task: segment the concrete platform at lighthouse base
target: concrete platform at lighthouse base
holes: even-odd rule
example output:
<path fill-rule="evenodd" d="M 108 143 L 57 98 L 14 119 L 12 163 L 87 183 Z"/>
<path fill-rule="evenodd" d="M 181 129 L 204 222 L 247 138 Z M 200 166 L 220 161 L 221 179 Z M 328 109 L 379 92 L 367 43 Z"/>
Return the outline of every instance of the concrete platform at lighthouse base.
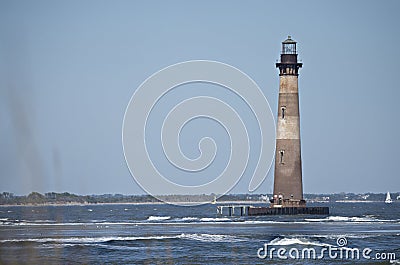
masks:
<path fill-rule="evenodd" d="M 247 215 L 250 216 L 274 215 L 298 215 L 302 214 L 317 215 L 329 215 L 329 207 L 258 207 L 250 206 L 247 210 Z"/>

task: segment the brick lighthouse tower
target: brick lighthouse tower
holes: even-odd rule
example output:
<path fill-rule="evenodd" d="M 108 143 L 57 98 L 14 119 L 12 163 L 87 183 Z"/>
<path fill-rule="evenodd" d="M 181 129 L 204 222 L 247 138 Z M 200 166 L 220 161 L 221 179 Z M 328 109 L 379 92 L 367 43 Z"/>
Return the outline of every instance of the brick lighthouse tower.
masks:
<path fill-rule="evenodd" d="M 269 207 L 261 206 L 248 206 L 247 211 L 248 216 L 265 215 L 282 215 L 313 214 L 329 215 L 329 207 L 314 206 L 310 207 L 306 207 L 306 202 L 303 197 L 301 152 L 299 103 L 298 88 L 298 73 L 303 64 L 297 61 L 297 55 L 296 42 L 289 36 L 286 40 L 282 42 L 282 50 L 280 60 L 276 65 L 279 70 L 280 81 L 278 107 L 276 142 L 275 168 L 273 197 L 270 201 Z"/>
<path fill-rule="evenodd" d="M 276 150 L 275 165 L 274 186 L 273 197 L 271 201 L 271 207 L 305 207 L 306 203 L 303 197 L 301 151 L 299 102 L 298 89 L 298 73 L 303 64 L 298 62 L 297 55 L 296 42 L 289 36 L 286 40 L 282 42 L 282 49 L 280 57 L 280 62 L 276 63 L 276 66 L 279 70 L 280 81 L 278 106 Z"/>

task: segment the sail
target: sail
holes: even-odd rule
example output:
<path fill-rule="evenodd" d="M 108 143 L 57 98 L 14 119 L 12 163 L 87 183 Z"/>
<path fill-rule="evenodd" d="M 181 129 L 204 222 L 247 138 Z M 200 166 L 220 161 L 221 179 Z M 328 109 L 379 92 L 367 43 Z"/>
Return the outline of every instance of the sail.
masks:
<path fill-rule="evenodd" d="M 389 192 L 387 192 L 386 199 L 385 198 L 385 203 L 390 204 L 392 203 L 392 200 Z"/>

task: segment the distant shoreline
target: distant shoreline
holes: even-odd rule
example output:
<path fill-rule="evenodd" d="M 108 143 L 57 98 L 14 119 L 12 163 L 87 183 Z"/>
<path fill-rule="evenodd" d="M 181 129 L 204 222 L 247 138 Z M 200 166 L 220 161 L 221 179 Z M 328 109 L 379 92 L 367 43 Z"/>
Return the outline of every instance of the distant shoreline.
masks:
<path fill-rule="evenodd" d="M 28 207 L 37 206 L 85 206 L 108 205 L 166 205 L 171 204 L 179 206 L 179 205 L 184 206 L 184 205 L 193 204 L 193 206 L 196 206 L 200 204 L 198 203 L 205 204 L 201 202 L 175 202 L 171 203 L 161 202 L 118 202 L 112 203 L 114 202 L 106 203 L 108 202 L 104 202 L 102 203 L 40 203 L 34 204 L 30 203 L 24 204 L 4 204 L 0 205 L 0 207 L 19 206 L 30 206 Z M 264 203 L 265 204 L 267 202 L 257 201 L 223 201 L 219 202 L 217 201 L 215 205 L 234 204 L 260 204 Z M 208 204 L 212 204 L 210 201 Z"/>
<path fill-rule="evenodd" d="M 167 204 L 163 202 L 125 202 L 117 203 L 119 202 L 113 203 L 77 203 L 73 202 L 71 203 L 39 203 L 35 204 L 31 203 L 21 204 L 4 204 L 0 205 L 0 207 L 19 206 L 69 206 L 82 206 L 111 205 L 154 205 Z"/>
<path fill-rule="evenodd" d="M 106 201 L 102 203 L 42 203 L 34 204 L 30 203 L 24 204 L 4 204 L 0 205 L 0 208 L 5 207 L 32 207 L 53 206 L 91 206 L 114 205 L 167 205 L 173 203 L 159 202 L 111 202 L 107 203 Z M 213 204 L 211 202 L 207 203 L 213 205 L 219 206 L 217 205 L 237 204 L 241 205 L 260 204 L 269 204 L 268 202 L 258 201 L 220 201 Z M 370 201 L 347 200 L 349 201 L 343 200 L 336 201 L 307 201 L 308 204 L 319 203 L 384 203 L 384 201 L 374 201 L 368 200 Z M 182 206 L 198 206 L 200 202 L 174 202 L 173 205 Z M 203 205 L 205 203 L 200 203 Z M 396 201 L 393 202 L 396 203 Z"/>
<path fill-rule="evenodd" d="M 192 195 L 161 195 L 154 197 L 150 195 L 132 195 L 114 194 L 92 195 L 78 195 L 66 192 L 61 193 L 51 192 L 43 194 L 36 192 L 32 192 L 28 195 L 19 196 L 9 192 L 2 192 L 0 195 L 0 207 L 21 206 L 82 206 L 105 205 L 159 205 L 163 204 L 184 205 L 197 205 L 207 203 L 212 203 L 216 198 L 216 204 L 240 204 L 244 205 L 251 204 L 269 204 L 269 199 L 273 196 L 270 194 L 228 194 L 220 196 L 212 194 Z M 384 202 L 387 194 L 385 193 L 365 193 L 361 194 L 347 193 L 319 194 L 309 194 L 305 193 L 304 198 L 308 204 L 317 203 L 369 203 Z M 394 202 L 400 202 L 400 197 L 399 192 L 391 194 Z"/>

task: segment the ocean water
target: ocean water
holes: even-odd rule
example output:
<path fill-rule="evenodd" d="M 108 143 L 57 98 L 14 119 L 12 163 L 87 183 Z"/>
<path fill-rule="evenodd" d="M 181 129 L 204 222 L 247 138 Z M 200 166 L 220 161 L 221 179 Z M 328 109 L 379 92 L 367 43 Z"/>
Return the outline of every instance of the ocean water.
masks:
<path fill-rule="evenodd" d="M 104 264 L 108 263 L 117 264 L 400 264 L 400 203 L 396 202 L 390 205 L 375 203 L 340 203 L 308 204 L 312 206 L 330 206 L 330 216 L 316 216 L 306 215 L 290 216 L 230 217 L 217 215 L 215 205 L 183 207 L 160 204 L 138 205 L 129 204 L 70 206 L 0 206 L 0 264 Z M 346 251 L 350 249 L 359 249 L 360 257 L 349 255 L 346 259 Z M 301 256 L 303 249 L 314 249 L 317 255 Z M 365 248 L 371 249 L 366 258 L 361 255 Z M 286 251 L 279 257 L 277 251 L 280 247 Z M 330 247 L 332 256 L 327 255 Z M 271 248 L 277 249 L 271 252 Z"/>

